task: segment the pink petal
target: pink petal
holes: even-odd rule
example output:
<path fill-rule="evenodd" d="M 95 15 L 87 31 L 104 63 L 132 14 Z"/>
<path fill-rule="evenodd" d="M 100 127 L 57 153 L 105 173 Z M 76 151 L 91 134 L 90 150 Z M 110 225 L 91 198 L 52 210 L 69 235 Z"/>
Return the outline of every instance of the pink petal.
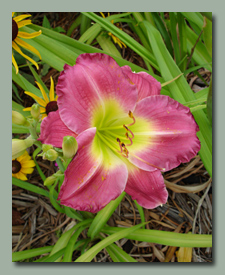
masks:
<path fill-rule="evenodd" d="M 164 182 L 163 176 L 162 176 L 160 171 L 156 171 L 152 172 L 146 171 L 136 168 L 135 170 L 131 172 L 129 170 L 129 175 L 127 184 L 125 190 L 129 195 L 131 195 L 132 199 L 137 201 L 141 206 L 146 208 L 148 209 L 152 209 L 167 202 L 168 195 Z"/>
<path fill-rule="evenodd" d="M 58 110 L 54 112 L 50 112 L 46 118 L 44 118 L 41 124 L 41 134 L 38 140 L 42 142 L 44 144 L 50 144 L 56 147 L 62 148 L 63 137 L 68 135 L 72 136 L 77 137 L 77 134 L 71 131 L 62 121 L 59 115 L 59 111 Z"/>
<path fill-rule="evenodd" d="M 77 210 L 88 211 L 94 213 L 99 211 L 112 200 L 116 199 L 120 194 L 124 191 L 128 176 L 127 166 L 118 158 L 117 165 L 109 166 L 104 165 L 100 156 L 97 160 L 91 153 L 91 148 L 95 133 L 96 128 L 92 128 L 83 132 L 77 137 L 78 145 L 78 153 L 68 167 L 65 173 L 65 179 L 60 191 L 58 199 L 61 199 L 61 204 L 71 207 Z"/>
<path fill-rule="evenodd" d="M 147 73 L 145 72 L 133 73 L 130 67 L 126 65 L 126 66 L 121 67 L 121 68 L 123 71 L 131 80 L 137 87 L 138 91 L 138 101 L 146 97 L 154 95 L 160 95 L 161 87 L 161 83 L 159 82 L 153 77 Z"/>
<path fill-rule="evenodd" d="M 73 67 L 66 65 L 64 66 L 64 70 L 60 75 L 56 89 L 58 96 L 59 96 L 57 102 L 59 107 L 61 119 L 74 132 L 79 133 L 93 126 L 91 123 L 94 111 L 100 108 L 104 108 L 104 100 L 109 99 L 116 99 L 124 109 L 125 113 L 134 109 L 137 100 L 138 92 L 136 87 L 123 72 L 116 62 L 110 56 L 98 53 L 94 53 L 92 54 L 82 54 L 77 58 L 76 63 Z"/>
<path fill-rule="evenodd" d="M 135 151 L 131 152 L 136 156 L 130 156 L 130 161 L 141 169 L 152 171 L 156 170 L 156 168 L 142 161 L 142 160 L 161 168 L 165 168 L 161 171 L 167 171 L 177 167 L 181 163 L 189 162 L 197 153 L 200 149 L 200 142 L 196 134 L 199 129 L 189 108 L 186 107 L 167 96 L 160 95 L 158 96 L 154 96 L 148 97 L 138 102 L 133 116 L 144 118 L 149 121 L 149 129 L 144 134 L 149 140 L 143 150 Z M 135 144 L 135 137 L 134 142 Z"/>

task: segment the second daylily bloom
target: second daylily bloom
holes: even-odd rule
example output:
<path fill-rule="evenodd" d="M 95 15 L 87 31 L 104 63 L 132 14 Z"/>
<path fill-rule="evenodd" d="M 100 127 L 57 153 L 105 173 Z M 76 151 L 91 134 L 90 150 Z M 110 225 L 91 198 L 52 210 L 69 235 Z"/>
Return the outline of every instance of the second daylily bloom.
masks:
<path fill-rule="evenodd" d="M 196 135 L 198 127 L 189 109 L 167 96 L 160 95 L 161 84 L 147 73 L 133 73 L 128 66 L 121 67 L 109 56 L 97 53 L 98 54 L 82 54 L 77 58 L 75 66 L 66 65 L 58 80 L 56 91 L 58 95 L 58 110 L 49 114 L 41 123 L 41 135 L 39 140 L 46 144 L 51 144 L 56 147 L 62 147 L 63 137 L 67 135 L 74 136 L 78 143 L 78 152 L 69 165 L 65 173 L 65 179 L 58 197 L 62 204 L 78 210 L 96 212 L 100 210 L 112 200 L 116 199 L 122 192 L 126 192 L 142 206 L 146 208 L 154 208 L 162 204 L 166 203 L 168 195 L 161 172 L 167 171 L 176 167 L 183 162 L 187 162 L 196 155 L 200 148 L 200 143 Z"/>

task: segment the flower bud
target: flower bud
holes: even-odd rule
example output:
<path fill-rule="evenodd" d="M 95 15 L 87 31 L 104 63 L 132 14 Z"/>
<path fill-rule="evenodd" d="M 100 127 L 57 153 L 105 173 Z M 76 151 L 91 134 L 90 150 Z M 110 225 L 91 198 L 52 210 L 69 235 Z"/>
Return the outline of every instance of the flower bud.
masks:
<path fill-rule="evenodd" d="M 58 153 L 53 149 L 49 149 L 45 154 L 44 152 L 43 159 L 46 159 L 50 161 L 55 161 L 57 158 L 58 157 Z"/>
<path fill-rule="evenodd" d="M 54 182 L 55 182 L 57 178 L 53 175 L 45 179 L 44 184 L 46 186 L 48 186 L 54 184 Z"/>
<path fill-rule="evenodd" d="M 32 146 L 35 141 L 34 139 L 28 138 L 24 140 L 20 139 L 12 139 L 12 159 L 14 159 L 18 157 L 23 154 L 28 147 Z"/>
<path fill-rule="evenodd" d="M 34 119 L 38 119 L 40 115 L 40 106 L 37 104 L 33 104 L 31 108 L 31 114 Z"/>
<path fill-rule="evenodd" d="M 49 149 L 53 149 L 53 146 L 51 145 L 46 144 L 42 144 L 42 149 L 45 154 Z"/>
<path fill-rule="evenodd" d="M 78 148 L 78 144 L 76 140 L 73 136 L 64 136 L 62 145 L 63 155 L 65 158 L 70 159 L 68 158 L 73 158 L 76 153 Z"/>
<path fill-rule="evenodd" d="M 12 123 L 19 125 L 28 126 L 29 126 L 29 123 L 25 117 L 20 113 L 16 111 L 12 111 Z"/>

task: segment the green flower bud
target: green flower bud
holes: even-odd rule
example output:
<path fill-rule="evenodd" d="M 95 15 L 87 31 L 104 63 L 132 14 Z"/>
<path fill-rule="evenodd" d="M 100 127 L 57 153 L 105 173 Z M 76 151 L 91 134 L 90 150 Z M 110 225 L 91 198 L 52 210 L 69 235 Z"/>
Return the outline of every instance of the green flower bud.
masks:
<path fill-rule="evenodd" d="M 76 153 L 78 148 L 78 144 L 76 140 L 73 136 L 65 136 L 63 139 L 62 148 L 63 152 L 63 156 L 68 159 L 71 158 L 73 158 Z"/>
<path fill-rule="evenodd" d="M 31 108 L 31 114 L 34 119 L 38 119 L 40 115 L 40 106 L 37 104 L 33 104 Z"/>
<path fill-rule="evenodd" d="M 28 138 L 24 140 L 20 139 L 12 139 L 12 159 L 14 159 L 18 157 L 24 153 L 26 149 L 34 144 L 35 140 L 31 138 Z"/>
<path fill-rule="evenodd" d="M 46 159 L 50 161 L 55 161 L 57 158 L 58 157 L 58 153 L 53 149 L 49 149 L 45 154 L 44 152 L 43 159 Z"/>
<path fill-rule="evenodd" d="M 53 146 L 51 145 L 46 144 L 42 144 L 42 149 L 45 154 L 49 149 L 53 149 Z"/>
<path fill-rule="evenodd" d="M 19 125 L 28 126 L 29 126 L 29 122 L 27 120 L 23 115 L 16 111 L 12 111 L 12 123 Z"/>
<path fill-rule="evenodd" d="M 54 183 L 57 178 L 53 175 L 45 179 L 44 184 L 46 186 L 48 186 L 54 184 Z"/>

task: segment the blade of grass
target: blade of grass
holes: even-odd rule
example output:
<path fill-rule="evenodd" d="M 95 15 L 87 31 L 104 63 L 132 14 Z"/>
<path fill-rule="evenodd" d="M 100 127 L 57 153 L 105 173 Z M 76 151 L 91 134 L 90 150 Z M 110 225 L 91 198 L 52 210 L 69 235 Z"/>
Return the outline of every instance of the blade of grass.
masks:
<path fill-rule="evenodd" d="M 181 13 L 177 13 L 178 25 L 179 34 L 180 44 L 180 60 L 184 59 L 184 62 L 181 63 L 179 67 L 181 69 L 182 73 L 186 68 L 187 61 L 185 57 L 187 54 L 187 43 L 186 28 L 186 24 L 184 20 L 184 18 Z"/>
<path fill-rule="evenodd" d="M 149 242 L 154 243 L 171 246 L 184 247 L 212 247 L 212 235 L 194 234 L 188 234 L 171 232 L 156 230 L 142 229 L 138 229 L 134 232 L 132 232 L 127 235 L 126 236 L 127 239 L 135 240 L 145 242 Z M 101 232 L 111 235 L 127 230 L 126 228 L 112 227 L 107 226 L 102 229 Z"/>
<path fill-rule="evenodd" d="M 173 49 L 170 38 L 169 34 L 164 24 L 162 19 L 157 12 L 152 12 L 152 15 L 158 30 L 161 34 L 165 42 L 166 46 L 172 57 L 173 57 Z"/>
<path fill-rule="evenodd" d="M 43 247 L 31 249 L 23 251 L 20 251 L 12 253 L 12 262 L 16 262 L 24 260 L 38 256 L 42 255 L 43 254 L 51 252 L 53 246 L 45 246 L 47 247 Z"/>
<path fill-rule="evenodd" d="M 126 193 L 124 191 L 116 200 L 112 201 L 103 209 L 99 211 L 93 220 L 93 221 L 88 231 L 87 235 L 93 239 L 101 230 L 107 222 L 124 197 Z"/>
<path fill-rule="evenodd" d="M 65 249 L 64 256 L 62 261 L 65 262 L 71 262 L 72 260 L 73 248 L 79 236 L 84 229 L 88 227 L 88 225 L 84 226 L 83 226 L 78 229 L 77 230 L 70 239 Z"/>
<path fill-rule="evenodd" d="M 137 262 L 137 260 L 136 260 L 124 251 L 119 247 L 113 243 L 112 244 L 108 246 L 105 248 L 114 262 Z"/>
<path fill-rule="evenodd" d="M 142 226 L 143 226 L 142 222 L 141 224 L 126 229 L 122 231 L 120 231 L 106 238 L 95 245 L 82 255 L 78 258 L 77 258 L 75 262 L 90 262 L 98 252 L 100 252 L 102 249 L 116 241 L 127 236 L 128 234 L 133 232 L 135 231 Z"/>
<path fill-rule="evenodd" d="M 97 38 L 96 37 L 97 41 L 101 47 L 105 52 L 109 52 L 108 53 L 118 57 L 121 58 L 121 55 L 114 44 L 112 42 L 110 38 L 111 37 L 107 37 L 103 34 L 99 34 Z"/>
<path fill-rule="evenodd" d="M 21 180 L 17 179 L 13 177 L 12 178 L 12 184 L 29 191 L 33 192 L 37 194 L 42 195 L 49 198 L 49 192 L 41 188 L 27 182 L 25 182 Z"/>
<path fill-rule="evenodd" d="M 178 40 L 176 26 L 177 28 L 177 19 L 174 12 L 170 12 L 169 14 L 170 20 L 170 26 L 171 34 L 173 45 L 174 52 L 176 63 L 177 64 L 179 64 L 180 60 L 180 53 Z"/>
<path fill-rule="evenodd" d="M 69 28 L 67 32 L 67 36 L 69 36 L 69 38 L 74 30 L 75 29 L 81 24 L 81 16 L 83 15 L 79 14 L 78 17 L 77 17 Z"/>
<path fill-rule="evenodd" d="M 91 22 L 90 18 L 89 18 L 83 14 L 81 14 L 81 18 L 80 31 L 81 36 L 86 30 L 90 28 L 91 24 Z"/>

